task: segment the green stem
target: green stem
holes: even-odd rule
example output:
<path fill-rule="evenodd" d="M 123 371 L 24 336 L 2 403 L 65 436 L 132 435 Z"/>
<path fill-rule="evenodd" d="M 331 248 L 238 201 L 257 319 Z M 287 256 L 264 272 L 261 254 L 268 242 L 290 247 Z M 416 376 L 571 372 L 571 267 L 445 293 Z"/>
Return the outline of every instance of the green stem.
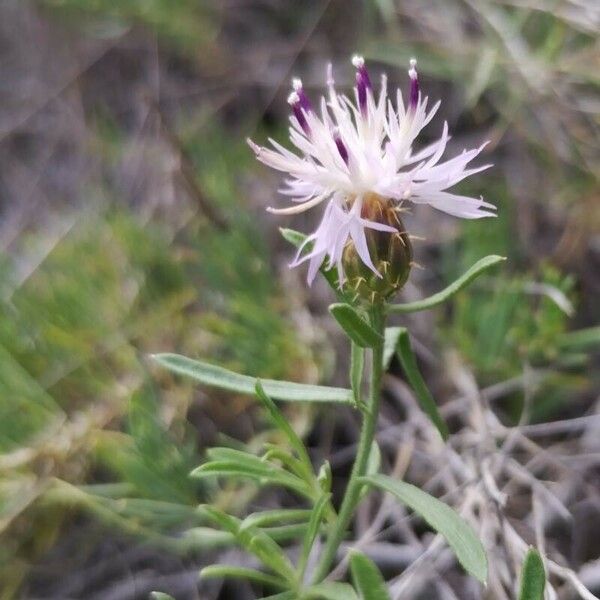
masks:
<path fill-rule="evenodd" d="M 373 328 L 382 335 L 382 342 L 377 344 L 372 350 L 372 364 L 368 404 L 360 435 L 356 457 L 337 519 L 329 531 L 329 535 L 313 577 L 313 583 L 317 583 L 323 580 L 327 575 L 335 558 L 338 549 L 344 537 L 360 498 L 362 484 L 358 481 L 365 473 L 376 429 L 379 410 L 381 380 L 383 373 L 383 337 L 385 321 L 383 305 L 377 304 L 372 307 L 370 315 Z"/>

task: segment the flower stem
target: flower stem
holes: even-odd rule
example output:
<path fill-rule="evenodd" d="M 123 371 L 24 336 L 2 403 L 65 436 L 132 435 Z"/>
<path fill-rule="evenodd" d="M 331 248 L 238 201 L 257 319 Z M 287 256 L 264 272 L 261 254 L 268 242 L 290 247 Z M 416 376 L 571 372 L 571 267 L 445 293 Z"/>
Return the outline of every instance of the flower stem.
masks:
<path fill-rule="evenodd" d="M 330 529 L 329 535 L 313 576 L 313 583 L 317 583 L 323 580 L 327 575 L 335 558 L 338 549 L 342 541 L 360 498 L 361 485 L 358 480 L 365 473 L 376 429 L 379 410 L 381 383 L 383 372 L 383 342 L 385 318 L 383 304 L 374 304 L 370 312 L 371 325 L 381 336 L 381 341 L 372 350 L 372 361 L 368 403 L 361 430 L 356 457 L 337 519 Z"/>

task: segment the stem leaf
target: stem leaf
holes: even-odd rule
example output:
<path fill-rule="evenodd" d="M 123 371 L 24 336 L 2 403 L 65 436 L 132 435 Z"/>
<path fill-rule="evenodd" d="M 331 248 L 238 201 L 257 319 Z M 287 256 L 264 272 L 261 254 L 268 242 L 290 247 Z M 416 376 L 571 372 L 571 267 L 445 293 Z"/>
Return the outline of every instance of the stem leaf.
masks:
<path fill-rule="evenodd" d="M 274 426 L 285 434 L 289 441 L 291 446 L 296 452 L 298 456 L 304 463 L 308 471 L 312 472 L 312 467 L 310 458 L 302 441 L 291 426 L 287 420 L 264 390 L 261 380 L 257 380 L 255 388 L 256 395 L 266 410 Z"/>
<path fill-rule="evenodd" d="M 386 329 L 386 339 L 390 348 L 393 339 L 394 340 L 397 354 L 407 379 L 414 391 L 417 399 L 421 407 L 438 430 L 444 441 L 448 439 L 449 433 L 448 428 L 446 424 L 439 413 L 438 408 L 418 368 L 416 358 L 412 350 L 408 332 L 405 328 L 399 327 Z M 385 353 L 386 349 L 384 347 L 384 365 L 385 363 Z"/>
<path fill-rule="evenodd" d="M 277 577 L 264 573 L 260 571 L 248 568 L 229 565 L 211 565 L 200 570 L 200 578 L 225 578 L 246 579 L 264 585 L 277 588 L 287 588 L 286 582 Z"/>
<path fill-rule="evenodd" d="M 342 303 L 336 303 L 329 306 L 329 311 L 351 340 L 358 346 L 362 348 L 370 348 L 374 347 L 382 341 L 380 334 L 372 328 L 370 324 L 362 318 L 356 310 L 348 304 Z"/>
<path fill-rule="evenodd" d="M 459 561 L 466 571 L 484 583 L 487 576 L 487 561 L 485 551 L 480 541 L 471 527 L 452 509 L 444 503 L 413 485 L 392 478 L 384 475 L 371 475 L 360 478 L 363 483 L 376 487 L 392 494 L 404 504 L 423 517 L 430 526 L 444 536 L 446 540 L 455 553 Z"/>
<path fill-rule="evenodd" d="M 497 264 L 506 260 L 506 257 L 495 255 L 488 255 L 478 261 L 456 280 L 441 291 L 423 300 L 409 303 L 388 305 L 388 313 L 408 313 L 421 311 L 430 309 L 441 304 L 454 295 L 487 270 Z"/>
<path fill-rule="evenodd" d="M 361 600 L 390 600 L 390 596 L 387 590 L 384 579 L 378 568 L 372 560 L 362 553 L 353 550 L 350 560 L 350 568 L 353 583 L 359 594 Z"/>
<path fill-rule="evenodd" d="M 355 405 L 359 408 L 361 405 L 361 389 L 364 366 L 364 356 L 365 350 L 352 341 L 351 346 L 351 355 L 350 374 L 351 388 L 353 392 Z"/>
<path fill-rule="evenodd" d="M 304 591 L 301 599 L 306 600 L 359 600 L 353 588 L 347 583 L 327 582 L 314 585 Z"/>
<path fill-rule="evenodd" d="M 526 556 L 523 565 L 521 577 L 521 582 L 519 600 L 543 600 L 544 596 L 545 583 L 546 579 L 544 567 L 542 559 L 538 551 L 531 547 Z"/>
<path fill-rule="evenodd" d="M 319 532 L 325 511 L 327 508 L 331 495 L 332 494 L 323 494 L 316 502 L 311 513 L 310 519 L 307 531 L 303 541 L 302 551 L 300 556 L 299 565 L 299 570 L 303 575 L 305 570 L 311 550 Z"/>
<path fill-rule="evenodd" d="M 236 373 L 221 367 L 175 354 L 166 353 L 152 355 L 152 358 L 162 366 L 178 374 L 190 377 L 206 385 L 242 394 L 255 395 L 257 378 Z M 292 382 L 264 379 L 260 380 L 265 392 L 272 398 L 284 401 L 325 402 L 353 404 L 353 395 L 351 390 L 340 388 L 302 384 Z"/>

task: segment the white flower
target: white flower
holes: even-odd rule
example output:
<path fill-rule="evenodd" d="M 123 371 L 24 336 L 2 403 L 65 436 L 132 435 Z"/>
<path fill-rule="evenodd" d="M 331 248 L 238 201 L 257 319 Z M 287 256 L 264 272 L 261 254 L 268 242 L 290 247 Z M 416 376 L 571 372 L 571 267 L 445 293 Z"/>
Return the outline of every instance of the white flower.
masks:
<path fill-rule="evenodd" d="M 493 216 L 495 207 L 483 200 L 450 193 L 446 190 L 463 179 L 490 166 L 467 168 L 468 164 L 481 152 L 485 144 L 476 149 L 466 150 L 456 157 L 440 162 L 449 139 L 447 122 L 438 141 L 418 151 L 413 152 L 413 144 L 419 133 L 431 120 L 439 108 L 440 102 L 427 112 L 428 97 L 422 98 L 414 58 L 410 63 L 410 91 L 408 105 L 404 104 L 401 92 L 397 90 L 395 107 L 387 95 L 386 76 L 382 76 L 379 97 L 375 97 L 370 78 L 362 57 L 355 56 L 352 61 L 357 70 L 354 103 L 347 97 L 336 93 L 330 64 L 328 71 L 328 98 L 321 99 L 319 116 L 310 102 L 299 79 L 293 79 L 293 90 L 288 99 L 292 109 L 290 139 L 299 153 L 293 153 L 270 138 L 273 149 L 259 146 L 248 140 L 258 159 L 265 164 L 289 175 L 285 187 L 279 191 L 289 197 L 294 204 L 285 208 L 267 208 L 270 212 L 281 214 L 299 213 L 328 201 L 321 223 L 315 232 L 308 237 L 291 266 L 310 260 L 308 278 L 310 284 L 324 259 L 328 259 L 328 266 L 338 265 L 340 284 L 343 280 L 342 254 L 347 241 L 352 240 L 361 259 L 370 269 L 379 275 L 371 260 L 365 241 L 365 229 L 369 228 L 388 231 L 396 229 L 361 218 L 362 200 L 374 194 L 400 206 L 403 201 L 425 204 L 455 216 L 470 219 Z M 307 243 L 314 243 L 310 254 L 300 257 Z"/>

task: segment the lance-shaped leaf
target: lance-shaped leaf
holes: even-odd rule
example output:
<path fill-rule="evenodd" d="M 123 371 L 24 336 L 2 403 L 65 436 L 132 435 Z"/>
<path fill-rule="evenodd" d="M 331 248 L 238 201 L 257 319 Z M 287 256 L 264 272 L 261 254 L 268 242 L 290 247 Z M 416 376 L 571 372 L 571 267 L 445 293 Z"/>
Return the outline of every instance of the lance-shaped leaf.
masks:
<path fill-rule="evenodd" d="M 304 444 L 291 426 L 288 421 L 280 411 L 265 391 L 261 380 L 256 382 L 255 391 L 257 397 L 268 412 L 270 418 L 273 425 L 285 434 L 289 441 L 292 447 L 295 451 L 307 470 L 308 474 L 312 475 L 312 465 L 308 453 Z"/>
<path fill-rule="evenodd" d="M 466 571 L 484 583 L 487 576 L 487 561 L 485 551 L 480 541 L 471 527 L 451 508 L 439 500 L 416 487 L 405 482 L 396 480 L 384 475 L 371 475 L 360 478 L 362 482 L 390 493 L 415 512 L 424 518 L 429 525 L 443 536 L 455 553 L 459 561 Z"/>
<path fill-rule="evenodd" d="M 336 303 L 329 306 L 329 311 L 353 342 L 362 348 L 370 348 L 374 347 L 383 341 L 381 335 L 376 331 L 370 325 L 353 307 L 348 304 L 342 303 Z"/>
<path fill-rule="evenodd" d="M 287 591 L 265 597 L 263 597 L 259 600 L 297 600 L 297 593 L 293 591 Z"/>
<path fill-rule="evenodd" d="M 350 569 L 354 586 L 358 592 L 361 600 L 390 600 L 390 596 L 387 590 L 382 574 L 372 560 L 365 555 L 357 551 L 353 551 L 350 560 Z"/>
<path fill-rule="evenodd" d="M 210 460 L 193 470 L 191 474 L 195 478 L 218 477 L 236 477 L 252 479 L 261 483 L 277 484 L 293 490 L 302 495 L 311 497 L 311 490 L 303 480 L 271 463 L 245 452 L 229 448 L 213 448 L 207 451 L 207 455 Z"/>
<path fill-rule="evenodd" d="M 228 565 L 211 565 L 200 570 L 200 578 L 225 578 L 244 579 L 267 586 L 277 588 L 284 589 L 288 586 L 285 581 L 275 576 L 270 575 L 254 569 L 247 568 Z"/>
<path fill-rule="evenodd" d="M 359 600 L 353 588 L 349 584 L 333 582 L 324 582 L 326 583 L 317 584 L 305 590 L 302 596 L 302 600 Z"/>
<path fill-rule="evenodd" d="M 408 313 L 426 310 L 432 308 L 441 304 L 466 286 L 485 271 L 499 263 L 505 261 L 506 257 L 495 255 L 489 255 L 479 260 L 461 276 L 443 290 L 423 300 L 409 303 L 399 304 L 393 304 L 388 306 L 388 312 L 393 313 Z"/>
<path fill-rule="evenodd" d="M 206 385 L 238 393 L 251 395 L 255 394 L 257 378 L 239 374 L 221 367 L 175 354 L 164 353 L 152 355 L 153 359 L 161 365 L 178 374 L 190 377 Z M 353 392 L 347 389 L 303 384 L 266 379 L 261 379 L 261 383 L 266 393 L 272 398 L 285 401 L 325 402 L 340 403 L 353 403 Z"/>
<path fill-rule="evenodd" d="M 385 334 L 384 359 L 384 366 L 388 366 L 391 359 L 390 348 L 395 347 L 399 359 L 407 379 L 414 391 L 417 399 L 421 407 L 436 427 L 444 440 L 447 440 L 449 433 L 448 429 L 438 410 L 437 406 L 422 377 L 417 365 L 416 358 L 412 350 L 408 332 L 405 328 L 399 327 L 387 328 Z"/>
<path fill-rule="evenodd" d="M 351 386 L 354 396 L 354 401 L 357 407 L 362 407 L 361 393 L 361 389 L 364 366 L 364 361 L 365 351 L 364 349 L 352 341 L 351 347 L 350 376 Z"/>
<path fill-rule="evenodd" d="M 311 513 L 311 509 L 273 509 L 250 514 L 243 521 L 243 526 L 264 527 L 275 526 L 285 524 L 302 522 L 306 523 L 310 519 Z"/>
<path fill-rule="evenodd" d="M 323 518 L 331 496 L 330 494 L 323 494 L 316 502 L 311 513 L 309 524 L 304 539 L 298 567 L 299 572 L 303 575 L 305 570 L 311 550 L 319 532 Z"/>
<path fill-rule="evenodd" d="M 243 526 L 242 521 L 217 509 L 213 506 L 203 505 L 200 509 L 207 517 L 227 531 L 233 534 L 244 549 L 258 558 L 266 566 L 289 582 L 295 582 L 295 571 L 289 560 L 283 551 L 273 539 L 263 531 L 250 526 Z"/>
<path fill-rule="evenodd" d="M 531 548 L 528 552 L 525 558 L 521 575 L 521 582 L 519 600 L 543 600 L 546 579 L 544 567 L 542 559 L 539 553 L 536 549 Z"/>

